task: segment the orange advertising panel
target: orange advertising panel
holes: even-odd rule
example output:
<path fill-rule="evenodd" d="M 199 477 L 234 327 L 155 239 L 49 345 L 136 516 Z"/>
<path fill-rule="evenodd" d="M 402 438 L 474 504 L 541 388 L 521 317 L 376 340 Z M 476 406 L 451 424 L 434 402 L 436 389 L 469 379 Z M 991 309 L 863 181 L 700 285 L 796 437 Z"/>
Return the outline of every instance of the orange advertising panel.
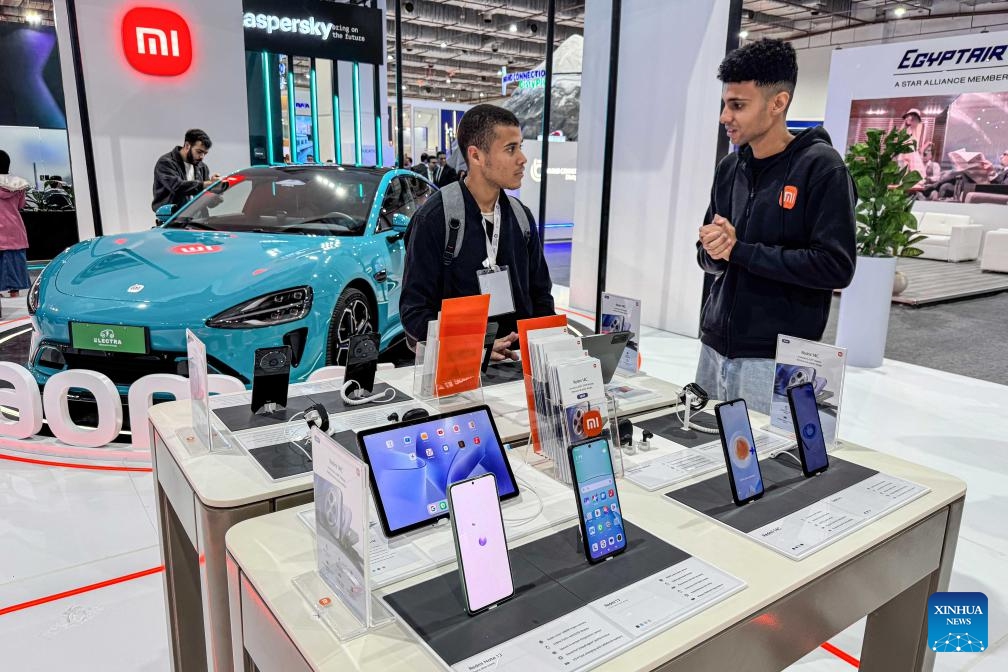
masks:
<path fill-rule="evenodd" d="M 475 390 L 479 387 L 484 338 L 487 327 L 490 295 L 477 295 L 443 300 L 441 308 L 435 390 L 438 397 Z"/>
<path fill-rule="evenodd" d="M 536 418 L 534 394 L 532 383 L 531 361 L 528 354 L 528 333 L 535 330 L 556 327 L 567 327 L 567 319 L 566 315 L 554 315 L 521 320 L 517 322 L 520 349 L 522 354 L 522 363 L 530 426 L 530 443 L 537 454 L 541 453 L 541 449 Z"/>

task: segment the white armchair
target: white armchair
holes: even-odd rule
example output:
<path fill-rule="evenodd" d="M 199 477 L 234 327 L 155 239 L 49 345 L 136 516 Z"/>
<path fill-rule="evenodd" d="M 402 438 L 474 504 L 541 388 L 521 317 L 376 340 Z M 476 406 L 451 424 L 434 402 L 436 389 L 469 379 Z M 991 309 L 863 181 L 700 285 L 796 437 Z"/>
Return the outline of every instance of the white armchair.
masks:
<path fill-rule="evenodd" d="M 954 262 L 978 259 L 984 228 L 980 225 L 973 224 L 971 216 L 933 212 L 924 213 L 914 213 L 919 222 L 918 231 L 927 238 L 915 245 L 924 251 L 920 258 L 931 259 Z"/>

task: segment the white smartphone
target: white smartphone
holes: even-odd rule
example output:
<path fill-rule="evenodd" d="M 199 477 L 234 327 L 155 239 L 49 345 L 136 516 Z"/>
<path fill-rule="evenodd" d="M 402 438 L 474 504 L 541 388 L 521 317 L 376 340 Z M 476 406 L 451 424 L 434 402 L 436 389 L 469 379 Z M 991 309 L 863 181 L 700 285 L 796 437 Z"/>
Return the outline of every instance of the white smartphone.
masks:
<path fill-rule="evenodd" d="M 496 481 L 492 472 L 470 479 L 457 482 L 449 486 L 447 496 L 461 582 L 468 614 L 474 615 L 506 600 L 513 596 L 515 591 L 511 571 Z"/>

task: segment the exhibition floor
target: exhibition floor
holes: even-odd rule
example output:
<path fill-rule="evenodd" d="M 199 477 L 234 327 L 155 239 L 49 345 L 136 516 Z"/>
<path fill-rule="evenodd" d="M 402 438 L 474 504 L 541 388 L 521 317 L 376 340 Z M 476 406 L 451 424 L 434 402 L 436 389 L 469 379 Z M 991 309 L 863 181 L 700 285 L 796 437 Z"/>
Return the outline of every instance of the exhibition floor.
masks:
<path fill-rule="evenodd" d="M 5 512 L 0 527 L 6 542 L 0 549 L 0 650 L 5 652 L 5 668 L 41 670 L 168 670 L 168 650 L 152 478 L 148 465 L 83 462 L 67 458 L 47 459 L 55 464 L 15 461 L 10 458 L 38 459 L 27 446 L 0 442 L 0 506 Z M 950 590 L 986 592 L 990 600 L 990 650 L 983 654 L 939 655 L 934 669 L 988 672 L 1008 667 L 1008 585 L 1001 578 L 1008 574 L 1008 535 L 1000 513 L 1008 503 L 1002 484 L 1008 479 L 1008 441 L 993 433 L 1008 405 L 1008 387 L 889 360 L 878 370 L 848 369 L 840 429 L 842 437 L 956 476 L 969 486 Z M 646 328 L 642 338 L 643 363 L 648 374 L 682 383 L 692 380 L 700 344 L 695 340 Z M 832 639 L 830 650 L 819 648 L 789 669 L 805 672 L 848 671 L 860 654 L 863 622 Z M 24 299 L 3 299 L 4 322 L 24 315 Z M 557 288 L 558 305 L 566 305 L 566 289 Z M 578 311 L 571 314 L 582 322 L 592 318 Z M 8 323 L 23 331 L 23 321 Z"/>

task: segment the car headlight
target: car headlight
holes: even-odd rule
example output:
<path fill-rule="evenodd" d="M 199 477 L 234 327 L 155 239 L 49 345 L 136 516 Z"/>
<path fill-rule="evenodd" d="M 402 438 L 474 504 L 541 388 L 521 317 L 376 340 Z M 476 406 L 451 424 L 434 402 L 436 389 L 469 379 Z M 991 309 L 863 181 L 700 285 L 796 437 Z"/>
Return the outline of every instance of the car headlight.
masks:
<path fill-rule="evenodd" d="M 38 309 L 40 290 L 40 283 L 42 274 L 40 273 L 31 286 L 27 296 L 27 310 L 30 315 L 34 315 Z"/>
<path fill-rule="evenodd" d="M 264 295 L 239 304 L 212 317 L 207 322 L 207 326 L 219 328 L 254 328 L 271 326 L 296 321 L 306 316 L 311 310 L 313 295 L 311 287 L 301 286 Z"/>

